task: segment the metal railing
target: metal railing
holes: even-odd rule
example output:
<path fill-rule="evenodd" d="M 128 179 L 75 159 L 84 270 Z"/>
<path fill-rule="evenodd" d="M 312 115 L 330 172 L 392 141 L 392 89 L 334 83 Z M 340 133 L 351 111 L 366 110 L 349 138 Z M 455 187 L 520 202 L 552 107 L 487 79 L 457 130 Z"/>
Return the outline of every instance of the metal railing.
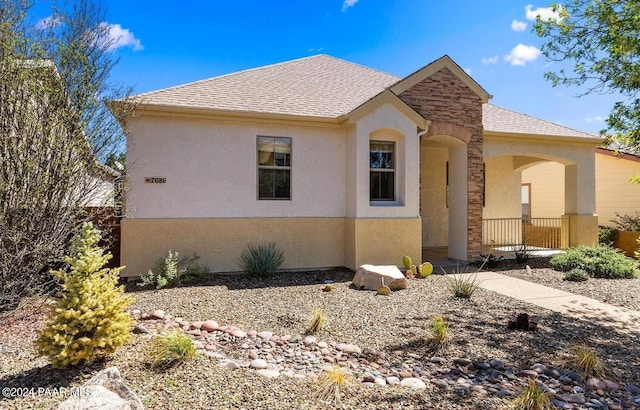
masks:
<path fill-rule="evenodd" d="M 508 246 L 517 246 L 526 245 L 530 247 L 535 247 L 549 249 L 563 249 L 563 224 L 562 218 L 531 218 L 527 219 L 515 218 L 499 218 L 497 219 L 483 219 L 483 245 L 495 247 Z"/>

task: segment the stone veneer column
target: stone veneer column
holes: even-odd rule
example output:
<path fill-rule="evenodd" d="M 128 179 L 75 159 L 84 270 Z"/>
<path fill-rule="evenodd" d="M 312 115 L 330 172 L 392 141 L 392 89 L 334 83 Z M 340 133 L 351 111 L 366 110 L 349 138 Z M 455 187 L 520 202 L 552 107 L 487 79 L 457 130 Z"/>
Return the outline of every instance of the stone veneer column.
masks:
<path fill-rule="evenodd" d="M 467 149 L 468 169 L 467 173 L 468 181 L 468 213 L 467 254 L 468 260 L 476 260 L 480 258 L 482 245 L 482 188 L 484 184 L 483 165 L 483 144 L 482 99 L 461 80 L 448 69 L 444 68 L 400 94 L 400 98 L 425 118 L 433 123 L 449 124 L 465 129 L 472 136 L 468 140 Z M 463 135 L 450 135 L 462 139 Z"/>

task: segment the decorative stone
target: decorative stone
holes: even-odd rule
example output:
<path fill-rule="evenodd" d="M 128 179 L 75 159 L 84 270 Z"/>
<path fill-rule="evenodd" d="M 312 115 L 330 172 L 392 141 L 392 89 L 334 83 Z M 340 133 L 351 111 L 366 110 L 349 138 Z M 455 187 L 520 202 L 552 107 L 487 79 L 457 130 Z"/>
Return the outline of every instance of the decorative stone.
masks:
<path fill-rule="evenodd" d="M 158 310 L 154 310 L 149 316 L 150 319 L 164 319 L 165 315 L 165 313 L 163 310 L 157 309 Z"/>
<path fill-rule="evenodd" d="M 416 389 L 422 389 L 426 388 L 426 384 L 420 379 L 411 377 L 412 378 L 407 378 L 403 379 L 400 383 L 400 386 L 405 387 Z"/>
<path fill-rule="evenodd" d="M 390 265 L 370 265 L 366 264 L 360 266 L 356 272 L 352 282 L 355 287 L 359 289 L 377 290 L 382 286 L 386 285 L 392 290 L 406 289 L 406 278 L 396 266 Z"/>
<path fill-rule="evenodd" d="M 220 367 L 230 370 L 235 370 L 240 368 L 241 366 L 236 362 L 232 360 L 228 359 L 224 359 L 220 361 L 219 366 Z"/>
<path fill-rule="evenodd" d="M 390 376 L 386 378 L 386 383 L 390 385 L 396 385 L 400 384 L 400 380 L 398 377 L 392 376 Z"/>
<path fill-rule="evenodd" d="M 265 360 L 261 359 L 255 359 L 250 362 L 250 367 L 254 369 L 266 369 L 267 367 L 267 363 Z"/>
<path fill-rule="evenodd" d="M 245 331 L 238 329 L 236 329 L 231 332 L 232 337 L 233 336 L 239 338 L 245 338 L 247 335 Z"/>
<path fill-rule="evenodd" d="M 149 334 L 151 333 L 148 329 L 143 326 L 139 324 L 136 324 L 133 329 L 132 332 L 135 334 Z"/>
<path fill-rule="evenodd" d="M 143 405 L 139 398 L 123 383 L 119 371 L 116 367 L 109 367 L 99 372 L 94 376 L 78 390 L 78 395 L 70 397 L 59 405 L 57 409 L 66 410 L 120 409 L 143 410 Z"/>
<path fill-rule="evenodd" d="M 453 362 L 455 365 L 463 367 L 467 367 L 471 365 L 472 363 L 473 362 L 469 359 L 465 358 L 455 358 L 454 357 Z"/>
<path fill-rule="evenodd" d="M 278 370 L 270 369 L 260 369 L 256 370 L 256 373 L 264 377 L 271 378 L 276 378 L 280 376 L 280 372 Z"/>
<path fill-rule="evenodd" d="M 604 389 L 606 388 L 606 384 L 604 382 L 597 378 L 590 378 L 586 381 L 585 385 L 588 389 L 593 390 Z"/>
<path fill-rule="evenodd" d="M 219 326 L 217 322 L 212 320 L 206 320 L 200 324 L 200 329 L 205 331 L 210 332 L 217 330 L 218 330 Z"/>
<path fill-rule="evenodd" d="M 265 331 L 257 333 L 257 336 L 261 338 L 265 342 L 270 340 L 273 335 L 273 332 L 268 331 Z"/>

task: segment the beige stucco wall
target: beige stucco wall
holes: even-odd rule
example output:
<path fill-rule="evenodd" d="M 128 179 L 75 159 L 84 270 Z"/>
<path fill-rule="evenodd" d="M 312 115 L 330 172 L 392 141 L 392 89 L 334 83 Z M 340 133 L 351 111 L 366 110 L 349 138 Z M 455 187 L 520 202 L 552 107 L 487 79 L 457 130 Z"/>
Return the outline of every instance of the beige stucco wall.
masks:
<path fill-rule="evenodd" d="M 521 197 L 520 192 L 521 182 L 521 175 L 520 171 L 514 169 L 514 157 L 495 157 L 489 158 L 485 161 L 486 184 L 485 189 L 485 206 L 483 209 L 483 219 L 504 218 L 521 218 Z"/>
<path fill-rule="evenodd" d="M 421 260 L 422 253 L 420 240 L 421 232 L 421 222 L 419 218 L 392 218 L 381 219 L 375 218 L 345 218 L 345 259 L 344 266 L 354 269 L 363 264 L 377 264 L 403 266 L 402 255 L 409 255 L 414 263 Z"/>
<path fill-rule="evenodd" d="M 636 175 L 640 175 L 640 161 L 634 158 L 630 159 L 622 159 L 612 156 L 604 154 L 596 154 L 596 207 L 599 219 L 599 224 L 609 224 L 610 220 L 614 219 L 617 213 L 621 215 L 628 214 L 635 214 L 635 212 L 640 211 L 640 185 L 630 182 L 630 177 Z"/>
<path fill-rule="evenodd" d="M 147 272 L 158 258 L 162 258 L 169 249 L 177 251 L 182 255 L 191 255 L 195 252 L 202 257 L 200 262 L 207 264 L 210 272 L 231 272 L 240 270 L 237 261 L 243 248 L 249 243 L 273 241 L 284 250 L 286 259 L 285 268 L 311 268 L 344 266 L 344 218 L 177 218 L 155 219 L 132 219 L 124 218 L 121 227 L 122 236 L 121 261 L 126 267 L 121 276 L 134 277 Z"/>
<path fill-rule="evenodd" d="M 337 128 L 296 127 L 249 123 L 245 125 L 208 120 L 141 116 L 130 122 L 132 133 L 127 154 L 129 182 L 127 200 L 128 216 L 134 218 L 235 217 L 343 217 L 345 213 L 345 173 L 344 130 Z M 258 135 L 292 137 L 291 200 L 275 201 L 257 199 L 256 139 Z M 166 177 L 165 184 L 145 183 L 145 177 Z"/>
<path fill-rule="evenodd" d="M 355 164 L 355 176 L 348 180 L 347 191 L 356 195 L 351 198 L 348 216 L 360 218 L 396 218 L 417 217 L 419 213 L 419 187 L 420 157 L 419 142 L 416 125 L 401 113 L 389 104 L 385 104 L 358 120 L 345 145 L 347 150 L 347 161 L 355 163 L 348 165 L 349 169 L 353 169 Z M 396 201 L 373 203 L 369 201 L 370 190 L 369 185 L 369 144 L 371 140 L 380 141 L 395 141 L 396 157 L 396 173 L 395 177 L 396 195 Z"/>
<path fill-rule="evenodd" d="M 618 214 L 633 214 L 640 209 L 640 187 L 629 180 L 632 175 L 640 174 L 640 161 L 633 158 L 629 159 L 619 158 L 608 154 L 596 153 L 595 158 L 596 210 L 599 225 L 607 225 Z M 532 186 L 532 212 L 534 217 L 557 217 L 564 213 L 564 166 L 560 164 L 551 162 L 533 166 L 523 172 L 523 182 L 530 182 Z"/>
<path fill-rule="evenodd" d="M 554 162 L 544 162 L 525 169 L 522 173 L 522 183 L 531 183 L 531 216 L 534 218 L 557 218 L 564 214 L 564 165 Z M 598 200 L 596 198 L 596 210 Z"/>
<path fill-rule="evenodd" d="M 449 158 L 448 146 L 430 141 L 421 141 L 421 204 L 422 226 L 422 247 L 448 247 L 449 211 L 447 207 L 446 190 L 446 165 Z"/>

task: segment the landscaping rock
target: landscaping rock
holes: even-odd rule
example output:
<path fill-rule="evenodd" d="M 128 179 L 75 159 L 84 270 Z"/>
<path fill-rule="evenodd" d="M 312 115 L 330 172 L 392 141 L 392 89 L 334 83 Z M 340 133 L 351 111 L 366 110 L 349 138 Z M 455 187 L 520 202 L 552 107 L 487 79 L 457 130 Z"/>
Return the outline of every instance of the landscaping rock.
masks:
<path fill-rule="evenodd" d="M 392 290 L 406 289 L 407 284 L 406 279 L 399 269 L 395 266 L 389 265 L 383 265 L 379 266 L 373 265 L 361 265 L 356 272 L 352 282 L 355 287 L 359 289 L 378 290 L 381 286 L 386 285 Z"/>
<path fill-rule="evenodd" d="M 420 379 L 416 378 L 405 378 L 400 382 L 400 386 L 415 389 L 422 389 L 426 388 L 426 384 Z"/>
<path fill-rule="evenodd" d="M 217 322 L 212 320 L 206 320 L 200 324 L 200 329 L 205 331 L 210 332 L 217 330 L 219 326 Z"/>
<path fill-rule="evenodd" d="M 99 372 L 86 383 L 78 390 L 78 395 L 70 397 L 58 406 L 58 410 L 98 410 L 102 409 L 111 410 L 143 410 L 144 408 L 140 400 L 122 381 L 119 371 L 116 367 L 109 367 Z"/>

